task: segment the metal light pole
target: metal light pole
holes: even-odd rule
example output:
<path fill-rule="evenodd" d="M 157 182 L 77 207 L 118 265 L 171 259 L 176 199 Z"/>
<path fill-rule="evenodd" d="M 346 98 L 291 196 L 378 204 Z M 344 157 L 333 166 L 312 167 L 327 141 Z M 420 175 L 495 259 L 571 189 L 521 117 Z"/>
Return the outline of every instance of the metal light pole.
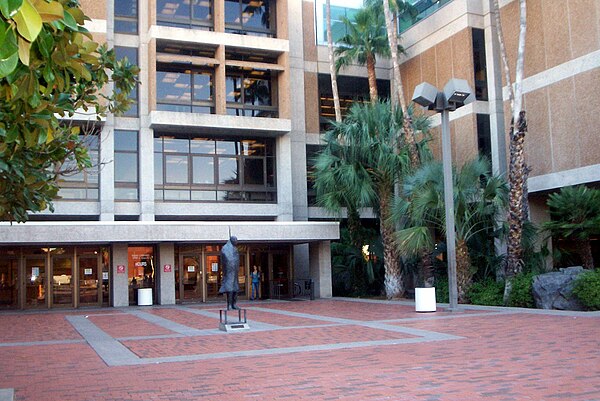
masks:
<path fill-rule="evenodd" d="M 416 87 L 412 100 L 430 110 L 434 110 L 441 114 L 443 174 L 444 191 L 446 238 L 449 290 L 449 310 L 455 310 L 458 306 L 456 263 L 456 244 L 453 190 L 451 141 L 450 135 L 449 112 L 473 101 L 472 91 L 466 81 L 452 78 L 446 85 L 443 91 L 439 91 L 434 86 L 424 82 Z"/>

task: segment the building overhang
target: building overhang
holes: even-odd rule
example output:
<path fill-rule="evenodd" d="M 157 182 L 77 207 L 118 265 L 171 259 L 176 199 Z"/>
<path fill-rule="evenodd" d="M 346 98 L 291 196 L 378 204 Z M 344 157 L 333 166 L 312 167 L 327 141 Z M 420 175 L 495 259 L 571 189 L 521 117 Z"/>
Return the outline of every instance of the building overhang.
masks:
<path fill-rule="evenodd" d="M 291 131 L 291 120 L 278 118 L 248 117 L 194 113 L 178 113 L 163 111 L 152 111 L 150 114 L 150 127 L 161 132 L 181 132 L 184 127 L 186 133 L 212 134 L 221 135 L 250 134 L 254 136 L 274 137 L 284 135 Z"/>
<path fill-rule="evenodd" d="M 339 224 L 335 222 L 140 222 L 114 222 L 41 222 L 11 223 L 0 223 L 0 245 L 31 245 L 115 243 L 150 243 L 171 242 L 224 243 L 230 235 L 235 235 L 241 243 L 285 243 L 296 244 L 335 240 L 339 239 Z"/>

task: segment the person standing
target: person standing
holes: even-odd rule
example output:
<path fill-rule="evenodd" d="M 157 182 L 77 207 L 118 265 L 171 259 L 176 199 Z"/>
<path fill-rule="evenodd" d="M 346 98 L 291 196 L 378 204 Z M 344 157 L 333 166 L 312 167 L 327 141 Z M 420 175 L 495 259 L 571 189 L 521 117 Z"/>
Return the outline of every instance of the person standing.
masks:
<path fill-rule="evenodd" d="M 258 299 L 259 297 L 260 271 L 259 273 L 258 268 L 255 264 L 253 267 L 253 271 L 251 274 L 251 281 L 252 287 L 251 300 Z"/>

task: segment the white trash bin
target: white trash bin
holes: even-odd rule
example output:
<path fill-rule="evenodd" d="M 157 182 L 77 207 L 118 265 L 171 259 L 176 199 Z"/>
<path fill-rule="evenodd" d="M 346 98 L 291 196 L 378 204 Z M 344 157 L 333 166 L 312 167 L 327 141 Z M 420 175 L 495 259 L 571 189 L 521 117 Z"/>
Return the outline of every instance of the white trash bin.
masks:
<path fill-rule="evenodd" d="M 415 306 L 416 312 L 436 312 L 436 298 L 435 287 L 430 287 L 428 288 L 415 288 Z"/>
<path fill-rule="evenodd" d="M 153 304 L 152 295 L 152 288 L 142 288 L 137 290 L 138 300 L 138 306 L 142 306 L 151 305 Z"/>

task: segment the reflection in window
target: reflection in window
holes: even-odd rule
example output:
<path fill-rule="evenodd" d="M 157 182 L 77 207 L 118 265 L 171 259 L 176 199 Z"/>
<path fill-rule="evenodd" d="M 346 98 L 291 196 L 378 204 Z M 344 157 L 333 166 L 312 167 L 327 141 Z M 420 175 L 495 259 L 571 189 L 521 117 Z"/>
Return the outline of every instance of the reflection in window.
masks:
<path fill-rule="evenodd" d="M 232 68 L 227 70 L 226 83 L 226 93 L 227 111 L 228 115 L 259 117 L 277 117 L 277 109 L 273 104 L 273 95 L 271 73 L 265 70 L 253 70 L 249 71 L 240 69 L 234 69 Z"/>
<path fill-rule="evenodd" d="M 138 200 L 138 131 L 115 130 L 114 137 L 114 166 L 115 200 Z"/>
<path fill-rule="evenodd" d="M 188 201 L 201 202 L 214 201 L 265 202 L 270 203 L 276 201 L 274 141 L 269 139 L 244 139 L 240 140 L 202 137 L 180 137 L 158 136 L 155 139 L 155 198 L 160 201 Z"/>
<path fill-rule="evenodd" d="M 212 11 L 212 0 L 157 0 L 157 25 L 209 30 L 213 30 Z"/>
<path fill-rule="evenodd" d="M 137 0 L 118 0 L 114 2 L 114 33 L 137 34 L 138 28 L 138 7 Z"/>
<path fill-rule="evenodd" d="M 256 36 L 266 36 L 271 37 L 275 36 L 275 25 L 272 20 L 275 14 L 273 7 L 275 2 L 272 0 L 225 0 L 225 28 L 226 32 L 241 34 L 246 34 Z"/>
<path fill-rule="evenodd" d="M 67 200 L 99 200 L 99 194 L 98 178 L 99 172 L 99 139 L 97 134 L 88 134 L 86 135 L 80 135 L 80 141 L 86 146 L 91 163 L 91 167 L 80 171 L 74 158 L 71 155 L 60 168 L 64 173 L 58 181 L 59 187 L 58 197 Z"/>
<path fill-rule="evenodd" d="M 214 108 L 213 89 L 213 72 L 206 69 L 183 66 L 173 64 L 159 63 L 157 66 L 156 78 L 157 92 L 157 109 L 162 111 L 185 112 L 204 113 L 209 114 L 215 112 Z"/>
<path fill-rule="evenodd" d="M 138 48 L 128 47 L 115 46 L 115 55 L 117 60 L 121 59 L 126 58 L 131 64 L 136 65 L 138 64 Z M 122 116 L 131 117 L 138 117 L 138 85 L 136 85 L 129 94 L 129 98 L 132 99 L 132 102 L 129 109 Z"/>

